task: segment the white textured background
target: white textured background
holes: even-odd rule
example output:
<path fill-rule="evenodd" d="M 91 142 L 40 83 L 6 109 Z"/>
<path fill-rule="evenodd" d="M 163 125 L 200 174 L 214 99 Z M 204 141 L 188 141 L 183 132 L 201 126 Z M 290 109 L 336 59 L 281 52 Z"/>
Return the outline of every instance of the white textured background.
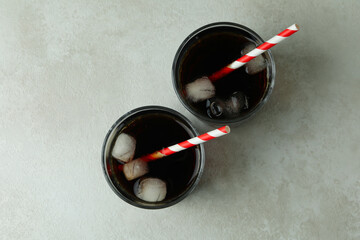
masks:
<path fill-rule="evenodd" d="M 359 16 L 360 4 L 358 0 L 339 1 L 335 0 L 309 1 L 288 0 L 180 1 L 141 0 L 137 1 L 34 1 L 0 0 L 0 239 L 275 239 L 360 239 L 360 45 Z M 190 115 L 179 102 L 172 88 L 171 77 L 172 60 L 179 45 L 188 34 L 199 27 L 215 21 L 232 21 L 251 27 L 266 40 L 296 22 L 302 27 L 299 32 L 273 49 L 277 70 L 275 89 L 270 100 L 256 116 L 232 131 L 231 135 L 206 144 L 207 162 L 203 178 L 193 194 L 180 203 L 167 209 L 152 211 L 135 208 L 119 199 L 106 183 L 100 164 L 101 148 L 106 132 L 119 116 L 136 107 L 152 104 L 162 105 L 176 109 L 191 119 L 200 132 L 212 129 Z"/>

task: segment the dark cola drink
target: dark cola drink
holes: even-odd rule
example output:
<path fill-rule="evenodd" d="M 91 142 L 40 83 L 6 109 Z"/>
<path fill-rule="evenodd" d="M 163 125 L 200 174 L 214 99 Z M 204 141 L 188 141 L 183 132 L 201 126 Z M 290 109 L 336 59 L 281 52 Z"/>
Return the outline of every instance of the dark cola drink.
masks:
<path fill-rule="evenodd" d="M 121 190 L 124 197 L 138 203 L 143 207 L 144 201 L 138 198 L 136 194 L 137 189 L 142 180 L 147 179 L 159 179 L 166 184 L 166 197 L 160 202 L 165 203 L 169 203 L 183 194 L 193 185 L 198 173 L 200 159 L 199 154 L 199 147 L 197 146 L 148 163 L 148 173 L 140 177 L 130 181 L 125 178 L 123 171 L 123 163 L 110 155 L 107 170 L 111 179 L 116 188 Z M 149 110 L 128 118 L 119 126 L 120 130 L 116 134 L 110 144 L 110 152 L 114 146 L 117 136 L 123 133 L 133 137 L 136 141 L 136 146 L 133 160 L 146 155 L 186 140 L 193 137 L 192 131 L 182 120 L 175 116 L 164 111 Z"/>
<path fill-rule="evenodd" d="M 188 99 L 189 104 L 196 108 L 198 112 L 211 118 L 218 118 L 223 119 L 230 118 L 234 118 L 241 114 L 245 114 L 260 102 L 263 96 L 267 86 L 266 69 L 256 74 L 251 75 L 246 72 L 246 67 L 242 67 L 234 71 L 221 79 L 217 80 L 214 84 L 216 91 L 215 97 L 206 101 L 202 101 L 195 103 Z M 200 39 L 189 51 L 191 51 L 191 56 L 189 55 L 184 57 L 180 72 L 183 86 L 184 85 L 203 76 L 209 76 L 216 71 L 232 62 L 241 56 L 242 51 L 245 47 L 251 41 L 243 36 L 231 31 L 224 31 L 209 33 Z M 234 101 L 239 101 L 238 108 L 233 108 L 228 104 L 234 104 Z M 231 111 L 226 111 L 227 107 Z"/>
<path fill-rule="evenodd" d="M 272 57 L 270 53 L 265 53 L 260 56 L 263 61 L 263 67 L 259 71 L 255 72 L 246 65 L 234 71 L 213 83 L 215 87 L 215 96 L 205 100 L 195 102 L 187 97 L 186 85 L 202 77 L 211 75 L 248 52 L 243 51 L 251 45 L 255 48 L 261 41 L 257 35 L 249 29 L 239 25 L 227 23 L 221 24 L 205 27 L 194 32 L 183 44 L 180 48 L 174 61 L 173 70 L 174 85 L 180 99 L 186 108 L 194 114 L 202 119 L 215 123 L 235 122 L 246 118 L 254 112 L 264 101 L 271 91 L 274 79 L 273 76 L 274 67 Z"/>

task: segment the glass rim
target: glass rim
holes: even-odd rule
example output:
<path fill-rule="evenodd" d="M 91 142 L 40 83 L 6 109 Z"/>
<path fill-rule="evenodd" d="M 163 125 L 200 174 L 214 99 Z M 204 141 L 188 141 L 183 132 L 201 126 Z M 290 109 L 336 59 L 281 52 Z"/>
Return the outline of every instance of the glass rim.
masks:
<path fill-rule="evenodd" d="M 198 34 L 212 28 L 223 27 L 233 27 L 244 31 L 251 35 L 257 43 L 264 43 L 264 41 L 256 32 L 249 28 L 243 25 L 231 22 L 215 22 L 203 26 L 194 31 L 186 37 L 179 47 L 175 55 L 172 66 L 172 82 L 174 90 L 178 98 L 182 104 L 187 110 L 198 118 L 206 122 L 211 123 L 217 125 L 230 124 L 234 124 L 242 122 L 252 116 L 263 107 L 268 100 L 273 90 L 275 83 L 276 70 L 274 57 L 269 49 L 265 52 L 269 57 L 269 71 L 269 80 L 271 79 L 266 90 L 263 95 L 262 99 L 260 101 L 256 106 L 243 116 L 236 118 L 228 120 L 218 119 L 214 119 L 210 118 L 198 113 L 191 107 L 187 104 L 178 90 L 177 77 L 178 73 L 177 72 L 178 65 L 180 65 L 180 57 L 188 43 Z"/>
<path fill-rule="evenodd" d="M 130 199 L 125 196 L 114 184 L 107 170 L 107 166 L 106 161 L 108 157 L 106 153 L 110 137 L 124 121 L 137 114 L 143 112 L 152 111 L 152 110 L 164 112 L 173 116 L 187 124 L 190 131 L 191 137 L 200 135 L 191 122 L 185 116 L 178 112 L 172 109 L 166 107 L 154 105 L 149 105 L 136 108 L 126 113 L 119 118 L 111 127 L 108 131 L 105 137 L 102 148 L 102 153 L 101 162 L 103 171 L 105 178 L 108 183 L 110 187 L 115 193 L 119 197 L 126 202 L 136 207 L 147 209 L 159 209 L 169 207 L 181 201 L 191 193 L 195 188 L 200 180 L 204 170 L 205 162 L 205 150 L 203 144 L 199 144 L 199 166 L 197 171 L 196 169 L 196 176 L 191 185 L 180 194 L 171 201 L 163 204 L 150 203 L 148 204 L 141 204 Z"/>

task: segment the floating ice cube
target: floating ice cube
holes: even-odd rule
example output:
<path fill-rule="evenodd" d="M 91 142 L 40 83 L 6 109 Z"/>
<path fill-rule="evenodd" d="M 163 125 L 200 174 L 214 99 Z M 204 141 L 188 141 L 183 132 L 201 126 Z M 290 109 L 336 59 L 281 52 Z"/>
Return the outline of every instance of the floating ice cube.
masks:
<path fill-rule="evenodd" d="M 139 158 L 124 164 L 123 172 L 127 180 L 132 180 L 142 176 L 148 173 L 149 169 L 148 168 L 148 164 L 144 161 Z"/>
<path fill-rule="evenodd" d="M 145 201 L 150 202 L 155 202 L 162 201 L 166 196 L 167 191 L 166 184 L 165 182 L 160 179 L 156 178 L 144 178 L 146 179 L 141 179 L 137 181 L 134 185 L 134 192 L 137 197 Z"/>
<path fill-rule="evenodd" d="M 241 92 L 235 92 L 226 100 L 225 105 L 225 115 L 230 116 L 235 116 L 239 114 L 240 114 L 241 111 L 248 108 L 248 100 L 246 96 Z"/>
<path fill-rule="evenodd" d="M 266 68 L 267 66 L 267 62 L 263 55 L 260 55 L 253 59 L 245 65 L 246 69 L 245 68 L 246 72 L 250 75 L 253 75 L 260 72 Z M 256 47 L 253 43 L 248 43 L 242 51 L 242 55 L 245 55 Z"/>
<path fill-rule="evenodd" d="M 207 99 L 206 103 L 207 115 L 211 118 L 217 118 L 221 116 L 222 116 L 224 109 L 225 105 L 224 101 L 218 98 L 214 97 L 213 98 Z"/>
<path fill-rule="evenodd" d="M 128 162 L 132 160 L 134 155 L 136 144 L 136 140 L 131 136 L 125 133 L 121 133 L 117 138 L 113 148 L 112 151 L 112 156 L 118 160 L 122 161 L 123 162 Z"/>
<path fill-rule="evenodd" d="M 214 96 L 215 94 L 215 88 L 211 81 L 210 81 L 208 77 L 203 77 L 198 79 L 197 79 L 193 82 L 190 83 L 186 85 L 186 92 L 188 97 L 191 101 L 196 102 L 202 101 L 210 98 Z"/>

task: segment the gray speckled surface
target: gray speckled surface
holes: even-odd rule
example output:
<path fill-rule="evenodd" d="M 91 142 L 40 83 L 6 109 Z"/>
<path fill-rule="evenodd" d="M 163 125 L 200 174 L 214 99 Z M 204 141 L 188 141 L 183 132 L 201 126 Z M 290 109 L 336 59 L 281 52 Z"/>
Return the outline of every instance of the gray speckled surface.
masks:
<path fill-rule="evenodd" d="M 360 107 L 360 45 L 359 16 L 360 2 L 356 0 L 301 1 L 261 0 L 230 1 L 105 1 L 6 1 L 0 0 L 0 239 L 275 239 L 360 239 L 360 233 Z M 206 144 L 207 163 L 202 180 L 194 192 L 182 202 L 170 208 L 154 211 L 138 209 L 120 200 L 107 185 L 101 169 L 100 160 L 101 146 L 107 131 L 119 116 L 138 106 L 156 104 L 170 107 L 186 115 L 201 132 L 212 129 L 191 116 L 181 105 L 172 89 L 171 76 L 172 61 L 178 46 L 187 35 L 198 27 L 214 21 L 232 21 L 248 26 L 266 40 L 293 23 L 301 25 L 301 31 L 273 49 L 277 70 L 276 85 L 270 100 L 256 116 L 232 131 L 231 135 Z"/>

